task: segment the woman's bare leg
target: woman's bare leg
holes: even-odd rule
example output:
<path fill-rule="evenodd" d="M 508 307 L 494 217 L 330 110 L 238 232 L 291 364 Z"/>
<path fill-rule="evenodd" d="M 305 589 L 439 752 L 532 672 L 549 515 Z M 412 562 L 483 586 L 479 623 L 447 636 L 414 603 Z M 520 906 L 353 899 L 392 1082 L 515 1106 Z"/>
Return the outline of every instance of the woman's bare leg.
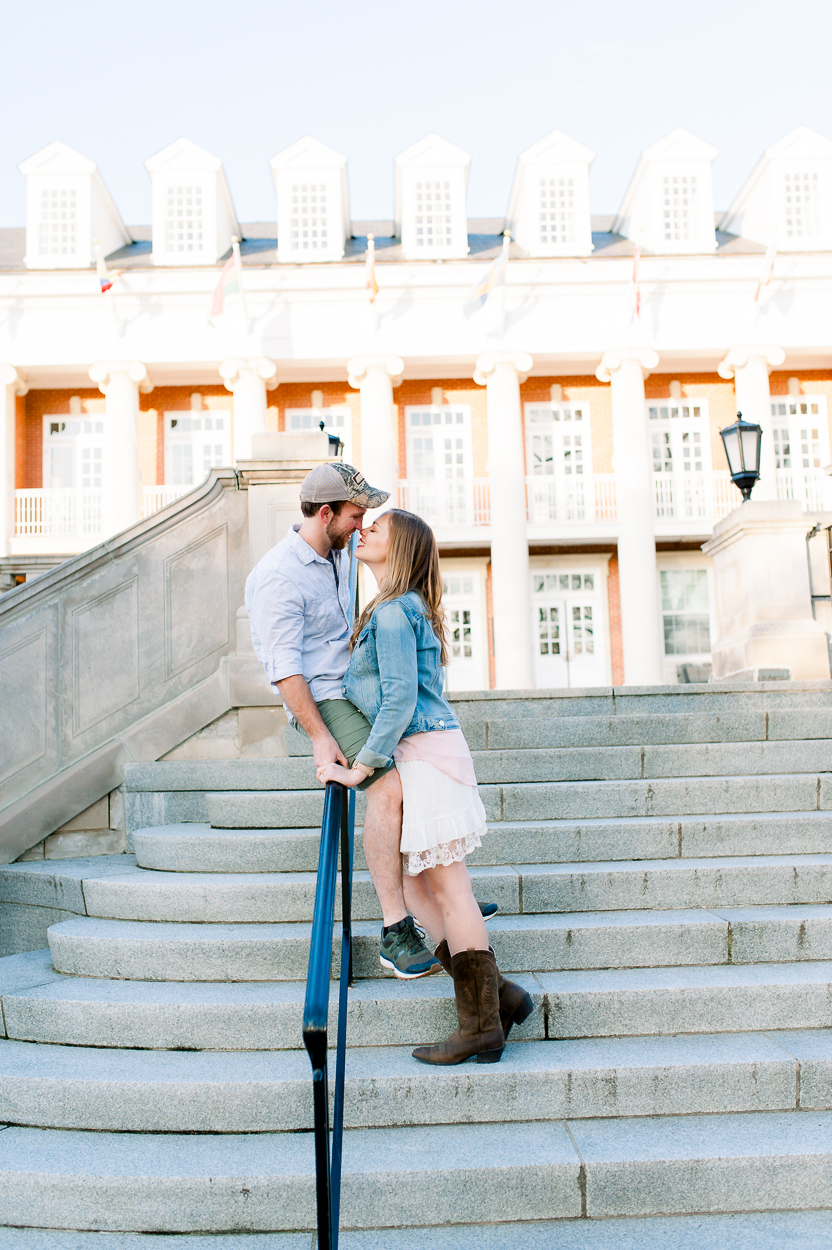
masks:
<path fill-rule="evenodd" d="M 445 937 L 444 919 L 442 910 L 426 879 L 426 873 L 424 871 L 414 877 L 403 874 L 403 890 L 405 902 L 410 913 L 414 915 L 437 946 Z"/>
<path fill-rule="evenodd" d="M 427 869 L 419 876 L 425 876 L 430 890 L 441 908 L 449 951 L 452 956 L 467 949 L 489 950 L 490 946 L 487 931 L 479 906 L 474 898 L 469 875 L 465 862 L 461 861 L 450 865 Z"/>

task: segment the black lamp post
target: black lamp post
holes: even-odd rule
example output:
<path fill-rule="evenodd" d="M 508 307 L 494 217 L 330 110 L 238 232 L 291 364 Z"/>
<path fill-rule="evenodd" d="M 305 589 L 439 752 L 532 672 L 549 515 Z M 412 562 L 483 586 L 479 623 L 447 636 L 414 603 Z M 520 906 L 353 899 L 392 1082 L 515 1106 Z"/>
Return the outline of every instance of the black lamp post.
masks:
<path fill-rule="evenodd" d="M 742 493 L 744 503 L 749 499 L 754 485 L 759 479 L 762 429 L 760 425 L 743 421 L 741 412 L 737 412 L 737 422 L 720 431 L 729 465 L 732 480 Z"/>
<path fill-rule="evenodd" d="M 330 433 L 326 431 L 325 423 L 322 419 L 318 424 L 321 432 L 327 432 L 329 440 L 329 453 L 330 457 L 336 457 L 340 456 L 345 445 L 338 435 Z"/>

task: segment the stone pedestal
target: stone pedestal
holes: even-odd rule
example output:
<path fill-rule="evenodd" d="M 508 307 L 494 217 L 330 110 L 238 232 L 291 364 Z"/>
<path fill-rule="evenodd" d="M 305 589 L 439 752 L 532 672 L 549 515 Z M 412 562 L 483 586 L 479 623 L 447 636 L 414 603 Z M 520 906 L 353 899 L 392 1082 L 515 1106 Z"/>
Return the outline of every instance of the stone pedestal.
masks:
<path fill-rule="evenodd" d="M 11 550 L 10 544 L 15 532 L 15 406 L 16 396 L 25 394 L 28 387 L 15 369 L 9 365 L 0 365 L 0 556 L 8 556 Z"/>
<path fill-rule="evenodd" d="M 733 677 L 753 679 L 759 669 L 789 669 L 794 680 L 830 677 L 829 647 L 823 626 L 813 618 L 806 538 L 813 526 L 797 501 L 749 501 L 718 522 L 712 538 L 701 548 L 714 562 L 716 626 L 712 647 L 714 679 Z"/>
<path fill-rule="evenodd" d="M 398 471 L 396 432 L 393 413 L 393 388 L 401 379 L 404 367 L 403 361 L 398 356 L 355 357 L 347 363 L 349 385 L 360 390 L 361 424 L 361 451 L 359 468 L 369 484 L 390 493 L 390 499 L 386 507 L 396 506 Z"/>
<path fill-rule="evenodd" d="M 98 362 L 90 368 L 89 375 L 106 397 L 104 482 L 102 531 L 105 538 L 121 532 L 140 521 L 142 512 L 141 477 L 138 440 L 139 392 L 149 392 L 154 388 L 143 362 Z"/>
<path fill-rule="evenodd" d="M 654 487 L 648 439 L 644 378 L 658 363 L 657 352 L 646 348 L 631 348 L 606 352 L 595 374 L 601 382 L 611 382 L 612 396 L 613 448 L 619 537 L 618 541 L 624 680 L 627 685 L 656 685 L 662 682 L 662 646 L 659 627 L 658 577 L 656 564 Z"/>
<path fill-rule="evenodd" d="M 725 379 L 734 379 L 737 410 L 742 412 L 744 420 L 762 426 L 760 479 L 754 489 L 755 502 L 777 499 L 776 464 L 770 399 L 769 378 L 770 370 L 784 363 L 785 353 L 781 347 L 733 347 L 718 367 L 718 374 Z"/>
<path fill-rule="evenodd" d="M 229 359 L 220 363 L 219 370 L 226 387 L 234 395 L 233 418 L 233 454 L 235 463 L 249 460 L 253 456 L 252 437 L 266 432 L 267 390 L 277 387 L 277 364 L 266 358 L 248 359 Z"/>
<path fill-rule="evenodd" d="M 497 689 L 526 689 L 534 686 L 532 650 L 531 584 L 527 534 L 527 510 L 523 423 L 519 384 L 533 365 L 532 357 L 524 352 L 481 354 L 476 363 L 475 382 L 487 388 L 488 453 L 491 519 L 491 555 L 494 613 L 493 623 L 496 681 Z"/>

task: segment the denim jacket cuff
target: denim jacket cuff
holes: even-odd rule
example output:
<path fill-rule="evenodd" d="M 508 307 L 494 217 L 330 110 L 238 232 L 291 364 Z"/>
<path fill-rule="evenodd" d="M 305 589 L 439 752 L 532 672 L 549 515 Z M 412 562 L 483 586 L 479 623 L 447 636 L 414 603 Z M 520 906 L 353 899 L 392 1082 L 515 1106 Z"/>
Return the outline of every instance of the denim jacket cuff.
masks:
<path fill-rule="evenodd" d="M 360 763 L 374 769 L 378 769 L 388 766 L 391 762 L 391 758 L 378 753 L 364 746 L 355 758 L 354 763 Z"/>

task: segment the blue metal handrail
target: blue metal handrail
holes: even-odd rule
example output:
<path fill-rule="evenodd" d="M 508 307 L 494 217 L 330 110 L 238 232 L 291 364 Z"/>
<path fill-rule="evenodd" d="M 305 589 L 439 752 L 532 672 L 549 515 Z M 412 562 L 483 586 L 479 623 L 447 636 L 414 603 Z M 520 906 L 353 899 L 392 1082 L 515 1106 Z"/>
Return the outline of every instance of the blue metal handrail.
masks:
<path fill-rule="evenodd" d="M 318 1250 L 337 1250 L 339 1229 L 348 997 L 347 991 L 353 980 L 351 910 L 354 840 L 355 791 L 336 782 L 326 784 L 303 1022 L 303 1040 L 312 1064 L 316 1179 Z M 329 999 L 339 841 L 341 865 L 342 923 L 335 1084 L 331 1152 L 330 1143 L 327 1055 Z M 356 543 L 354 535 L 350 546 L 350 603 L 356 607 L 357 565 L 354 556 Z"/>

